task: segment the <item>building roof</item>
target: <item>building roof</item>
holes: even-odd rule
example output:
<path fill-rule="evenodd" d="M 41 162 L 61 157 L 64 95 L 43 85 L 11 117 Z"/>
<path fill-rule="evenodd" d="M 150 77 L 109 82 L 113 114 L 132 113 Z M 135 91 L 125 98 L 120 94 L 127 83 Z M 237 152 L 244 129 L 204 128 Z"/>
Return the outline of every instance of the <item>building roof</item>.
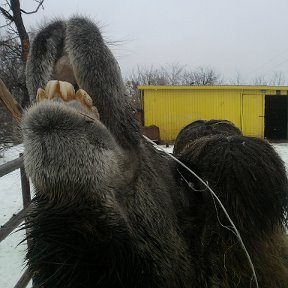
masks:
<path fill-rule="evenodd" d="M 244 85 L 231 85 L 203 86 L 179 86 L 175 85 L 167 86 L 145 85 L 141 85 L 137 87 L 140 90 L 214 90 L 224 90 L 228 89 L 241 90 L 262 90 L 264 94 L 267 90 L 269 91 L 282 90 L 280 91 L 287 90 L 288 92 L 288 86 L 264 86 Z"/>

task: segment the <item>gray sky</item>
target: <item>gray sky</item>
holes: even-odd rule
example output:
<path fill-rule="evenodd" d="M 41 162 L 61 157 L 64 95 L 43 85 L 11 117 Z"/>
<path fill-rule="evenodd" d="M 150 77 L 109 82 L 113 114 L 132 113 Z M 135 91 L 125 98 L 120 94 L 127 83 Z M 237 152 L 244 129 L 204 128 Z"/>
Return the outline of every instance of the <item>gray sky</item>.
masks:
<path fill-rule="evenodd" d="M 191 69 L 201 66 L 208 66 L 220 73 L 227 82 L 231 79 L 235 79 L 238 72 L 243 80 L 253 79 L 257 76 L 271 78 L 274 73 L 281 72 L 286 79 L 284 84 L 288 84 L 288 0 L 148 0 L 45 0 L 44 9 L 33 15 L 23 16 L 27 27 L 35 27 L 45 19 L 48 20 L 54 17 L 68 17 L 76 13 L 88 16 L 102 25 L 106 38 L 112 41 L 123 41 L 113 49 L 123 73 L 129 73 L 139 65 L 149 67 L 177 63 Z M 37 4 L 30 0 L 22 0 L 22 7 L 27 10 L 32 9 Z M 4 19 L 0 19 L 2 25 Z M 4 0 L 0 0 L 2 4 Z"/>

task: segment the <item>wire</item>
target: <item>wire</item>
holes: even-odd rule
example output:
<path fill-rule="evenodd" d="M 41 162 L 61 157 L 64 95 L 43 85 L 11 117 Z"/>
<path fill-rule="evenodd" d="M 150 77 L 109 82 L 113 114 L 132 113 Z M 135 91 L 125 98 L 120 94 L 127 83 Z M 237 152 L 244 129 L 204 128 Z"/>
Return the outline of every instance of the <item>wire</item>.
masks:
<path fill-rule="evenodd" d="M 279 57 L 285 55 L 285 57 L 288 51 L 288 48 L 286 48 L 286 49 L 277 54 L 273 56 L 268 60 L 261 65 L 256 68 L 251 70 L 248 74 L 249 75 L 255 74 L 256 72 L 259 73 L 259 69 L 261 74 L 261 69 L 263 71 L 271 70 L 271 68 L 266 68 L 272 65 L 271 64 L 275 67 L 275 64 L 273 64 L 278 58 L 280 61 Z M 277 66 L 283 63 L 284 62 L 286 62 L 286 60 L 282 60 Z"/>
<path fill-rule="evenodd" d="M 144 135 L 142 136 L 155 147 L 161 150 L 171 158 L 183 167 L 199 180 L 203 185 L 207 187 L 207 188 L 210 192 L 212 197 L 217 201 L 227 218 L 231 225 L 235 233 L 232 231 L 236 236 L 240 242 L 241 246 L 244 251 L 246 255 L 253 274 L 251 281 L 252 280 L 254 279 L 257 288 L 259 288 L 258 281 L 254 265 L 245 245 L 240 234 L 238 230 L 224 206 L 221 201 L 216 194 L 205 181 L 181 161 L 171 154 L 167 152 L 161 147 Z M 224 228 L 225 228 L 231 231 L 232 230 L 228 227 L 224 226 Z"/>

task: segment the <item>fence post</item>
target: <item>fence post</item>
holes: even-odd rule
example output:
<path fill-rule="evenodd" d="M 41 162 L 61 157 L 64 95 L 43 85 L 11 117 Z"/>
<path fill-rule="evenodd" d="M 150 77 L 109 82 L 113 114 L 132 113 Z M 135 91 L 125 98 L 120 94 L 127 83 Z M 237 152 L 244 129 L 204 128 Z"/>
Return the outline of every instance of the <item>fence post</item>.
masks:
<path fill-rule="evenodd" d="M 24 165 L 20 167 L 21 181 L 22 193 L 23 205 L 24 209 L 28 207 L 31 201 L 31 194 L 29 180 L 27 176 L 26 177 L 25 169 Z M 23 155 L 23 153 L 19 153 L 21 154 L 18 156 L 22 157 Z"/>
<path fill-rule="evenodd" d="M 24 165 L 23 164 L 20 168 L 22 195 L 23 205 L 24 209 L 28 207 L 31 203 L 31 193 L 29 179 L 26 174 Z M 14 288 L 18 288 L 26 287 L 31 279 L 33 274 L 29 271 L 29 267 L 25 272 L 19 280 Z M 31 245 L 30 243 L 30 239 L 27 239 L 27 244 L 28 250 Z M 25 217 L 25 222 L 27 222 L 29 217 Z M 19 157 L 23 157 L 23 153 L 20 153 Z M 30 232 L 26 229 L 26 235 Z M 33 280 L 32 278 L 32 282 L 33 284 Z"/>

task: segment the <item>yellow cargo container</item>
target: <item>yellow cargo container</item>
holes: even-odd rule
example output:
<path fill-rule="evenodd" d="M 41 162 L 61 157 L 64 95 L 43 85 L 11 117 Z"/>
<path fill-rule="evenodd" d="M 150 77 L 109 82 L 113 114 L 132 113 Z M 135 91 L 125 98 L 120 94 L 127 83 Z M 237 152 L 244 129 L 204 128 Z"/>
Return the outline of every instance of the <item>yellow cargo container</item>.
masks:
<path fill-rule="evenodd" d="M 160 137 L 163 142 L 173 142 L 181 129 L 186 125 L 196 120 L 223 119 L 229 120 L 239 127 L 244 135 L 250 136 L 265 137 L 271 140 L 282 140 L 287 139 L 287 134 L 288 86 L 139 86 L 144 112 L 144 126 L 154 125 L 158 126 L 160 130 Z"/>

